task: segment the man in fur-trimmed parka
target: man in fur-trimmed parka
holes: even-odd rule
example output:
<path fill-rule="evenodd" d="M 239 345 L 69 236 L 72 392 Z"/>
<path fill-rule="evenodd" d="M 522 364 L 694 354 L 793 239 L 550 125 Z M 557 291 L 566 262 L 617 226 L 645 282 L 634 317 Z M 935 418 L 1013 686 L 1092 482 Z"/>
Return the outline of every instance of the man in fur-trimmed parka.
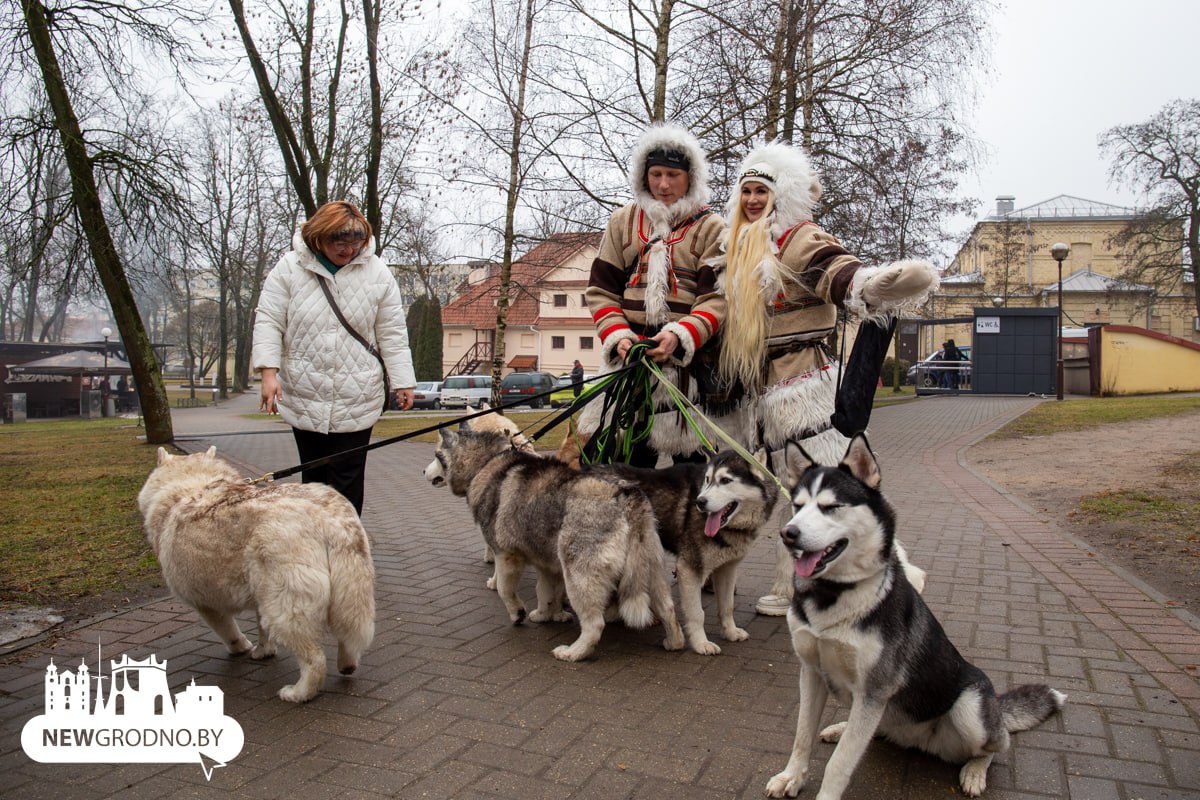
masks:
<path fill-rule="evenodd" d="M 663 366 L 665 375 L 694 398 L 697 392 L 683 370 L 719 330 L 725 317 L 725 300 L 717 293 L 712 263 L 718 254 L 724 220 L 709 208 L 708 165 L 697 138 L 675 124 L 658 124 L 643 133 L 633 153 L 629 175 L 635 201 L 617 210 L 609 221 L 591 271 L 586 297 L 600 342 L 604 372 L 620 367 L 633 343 L 648 339 L 653 345 L 647 355 Z M 675 411 L 662 387 L 655 390 L 656 413 L 648 451 L 643 449 L 634 460 L 640 465 L 653 466 L 659 452 L 685 458 L 699 450 L 700 442 Z M 598 425 L 598 411 L 588 407 L 580 426 L 589 435 Z"/>

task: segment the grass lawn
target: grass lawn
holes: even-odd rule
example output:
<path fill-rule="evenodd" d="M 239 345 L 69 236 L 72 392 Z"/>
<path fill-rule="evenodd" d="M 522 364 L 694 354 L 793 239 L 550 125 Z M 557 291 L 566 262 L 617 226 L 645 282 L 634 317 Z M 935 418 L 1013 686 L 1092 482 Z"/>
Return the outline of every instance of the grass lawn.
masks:
<path fill-rule="evenodd" d="M 145 432 L 125 418 L 32 423 L 0 426 L 0 545 L 0 603 L 51 605 L 81 598 L 140 588 L 157 579 L 158 567 L 143 534 L 135 497 L 156 461 L 157 449 L 136 438 Z"/>
<path fill-rule="evenodd" d="M 1060 432 L 1083 430 L 1108 424 L 1137 421 L 1143 419 L 1186 413 L 1200 409 L 1200 397 L 1189 396 L 1154 395 L 1148 396 L 1093 398 L 1043 402 L 1027 413 L 992 434 L 990 438 L 1016 438 L 1048 435 Z"/>

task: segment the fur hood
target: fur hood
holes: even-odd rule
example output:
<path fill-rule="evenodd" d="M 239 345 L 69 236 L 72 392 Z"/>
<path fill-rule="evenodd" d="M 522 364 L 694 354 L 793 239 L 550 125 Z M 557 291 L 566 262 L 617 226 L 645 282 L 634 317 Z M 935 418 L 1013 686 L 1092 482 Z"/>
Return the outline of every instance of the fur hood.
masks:
<path fill-rule="evenodd" d="M 770 187 L 775 194 L 771 230 L 775 240 L 799 223 L 812 220 L 814 209 L 822 191 L 818 176 L 802 148 L 775 141 L 758 147 L 745 157 L 738 169 L 738 180 L 731 193 L 726 210 L 727 220 L 731 221 L 740 199 L 740 187 L 745 180 L 759 180 Z M 761 178 L 745 175 L 749 170 L 763 174 Z"/>
<path fill-rule="evenodd" d="M 705 152 L 696 137 L 680 126 L 672 123 L 662 123 L 650 127 L 641 136 L 632 154 L 629 175 L 630 185 L 637 205 L 646 213 L 652 224 L 656 235 L 665 235 L 674 224 L 687 218 L 707 204 L 710 198 L 708 165 Z M 660 148 L 676 150 L 686 155 L 689 161 L 689 190 L 681 199 L 669 207 L 654 199 L 645 181 L 646 163 L 649 153 Z"/>

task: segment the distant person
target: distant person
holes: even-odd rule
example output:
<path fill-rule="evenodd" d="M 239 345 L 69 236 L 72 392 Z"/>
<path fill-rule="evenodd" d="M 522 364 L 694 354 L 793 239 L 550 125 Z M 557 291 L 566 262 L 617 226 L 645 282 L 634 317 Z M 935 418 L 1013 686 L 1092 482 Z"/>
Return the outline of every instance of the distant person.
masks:
<path fill-rule="evenodd" d="M 570 379 L 572 383 L 576 384 L 573 388 L 574 397 L 578 398 L 581 392 L 582 387 L 581 383 L 584 379 L 584 368 L 578 359 L 574 361 L 574 365 L 570 373 Z"/>
<path fill-rule="evenodd" d="M 952 338 L 943 343 L 942 357 L 938 360 L 950 363 L 950 367 L 941 371 L 940 384 L 941 388 L 954 389 L 959 389 L 961 362 L 966 359 Z"/>
<path fill-rule="evenodd" d="M 293 235 L 292 248 L 268 274 L 262 290 L 254 327 L 252 367 L 261 374 L 260 408 L 268 413 L 279 413 L 292 428 L 302 464 L 369 444 L 373 426 L 389 399 L 384 396 L 389 376 L 395 387 L 395 399 L 404 411 L 412 407 L 415 381 L 402 300 L 394 277 L 375 252 L 371 226 L 359 210 L 349 202 L 337 201 L 325 204 Z M 303 482 L 324 482 L 345 496 L 362 515 L 366 456 L 366 451 L 303 471 Z M 371 343 L 370 351 L 356 336 Z"/>

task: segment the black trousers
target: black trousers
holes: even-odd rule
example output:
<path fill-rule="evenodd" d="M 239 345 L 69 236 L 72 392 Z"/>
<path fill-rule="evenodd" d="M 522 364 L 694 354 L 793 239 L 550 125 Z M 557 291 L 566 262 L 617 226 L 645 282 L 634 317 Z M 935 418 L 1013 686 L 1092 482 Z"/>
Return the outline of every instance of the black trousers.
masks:
<path fill-rule="evenodd" d="M 360 516 L 363 509 L 366 450 L 302 471 L 302 483 L 326 483 L 347 498 Z M 301 464 L 351 449 L 369 444 L 372 428 L 354 432 L 325 434 L 292 428 Z"/>

